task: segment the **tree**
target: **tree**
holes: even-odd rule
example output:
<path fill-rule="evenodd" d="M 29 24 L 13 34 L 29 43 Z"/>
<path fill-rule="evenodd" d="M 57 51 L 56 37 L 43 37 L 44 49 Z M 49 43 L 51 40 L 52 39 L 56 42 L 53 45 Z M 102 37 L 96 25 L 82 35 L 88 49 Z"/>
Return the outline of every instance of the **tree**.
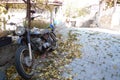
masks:
<path fill-rule="evenodd" d="M 50 23 L 54 22 L 53 21 L 53 11 L 55 7 L 53 6 L 55 5 L 49 4 L 49 1 L 47 0 L 36 0 L 35 1 L 34 0 L 35 4 L 32 4 L 31 7 L 37 8 L 41 10 L 44 10 L 45 12 L 45 10 L 50 12 L 50 16 L 51 14 L 50 19 Z M 22 1 L 27 2 L 25 0 Z"/>
<path fill-rule="evenodd" d="M 46 10 L 50 12 L 50 23 L 53 23 L 53 15 L 54 5 L 49 4 L 49 1 L 47 0 L 36 0 L 37 5 L 36 3 L 36 5 L 40 7 L 42 10 Z"/>
<path fill-rule="evenodd" d="M 104 7 L 100 4 L 104 3 L 102 2 L 106 3 L 107 6 L 106 9 L 111 8 L 112 12 L 109 16 L 110 20 L 109 18 L 109 24 L 111 25 L 108 25 L 112 28 L 114 24 L 117 24 L 114 22 L 117 22 L 115 18 L 115 15 L 117 14 L 114 14 L 116 10 L 116 6 L 118 2 L 119 4 L 120 0 L 100 0 L 99 5 L 99 15 L 97 20 L 97 24 L 100 26 L 99 22 L 101 22 L 99 20 L 101 19 L 102 7 Z"/>

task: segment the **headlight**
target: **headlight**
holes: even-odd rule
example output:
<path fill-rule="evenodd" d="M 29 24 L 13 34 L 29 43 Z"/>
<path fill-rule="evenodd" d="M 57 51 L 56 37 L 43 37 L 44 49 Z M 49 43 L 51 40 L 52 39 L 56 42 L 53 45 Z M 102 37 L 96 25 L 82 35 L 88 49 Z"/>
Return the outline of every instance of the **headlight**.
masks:
<path fill-rule="evenodd" d="M 18 26 L 15 31 L 15 33 L 19 36 L 24 34 L 25 32 L 25 28 L 21 26 Z"/>

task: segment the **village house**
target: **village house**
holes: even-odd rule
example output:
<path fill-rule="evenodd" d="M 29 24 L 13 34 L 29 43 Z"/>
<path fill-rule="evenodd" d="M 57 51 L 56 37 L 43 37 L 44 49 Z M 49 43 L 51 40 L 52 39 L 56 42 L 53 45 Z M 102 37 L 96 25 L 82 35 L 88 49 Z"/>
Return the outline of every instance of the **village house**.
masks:
<path fill-rule="evenodd" d="M 8 13 L 7 14 L 3 14 L 2 17 L 4 17 L 6 22 L 9 23 L 14 21 L 16 23 L 21 23 L 19 21 L 23 21 L 21 20 L 26 17 L 26 5 L 24 1 L 22 0 L 0 0 L 1 5 L 2 4 L 5 4 L 6 5 L 5 8 L 8 9 Z M 51 15 L 49 11 L 44 11 L 46 10 L 40 9 L 40 8 L 36 10 L 36 15 L 41 15 L 42 17 L 47 19 L 50 20 L 50 16 L 52 16 L 52 19 L 54 14 L 55 16 L 56 12 L 57 10 L 58 12 L 59 5 L 60 7 L 62 5 L 62 1 L 60 0 L 48 0 L 48 3 L 46 4 L 50 5 L 55 6 L 52 14 Z M 13 28 L 10 26 L 6 24 L 5 26 L 3 23 L 1 27 L 3 31 L 4 29 L 9 30 L 13 30 L 16 28 Z M 31 0 L 31 4 L 32 3 L 34 2 L 35 4 L 35 0 Z M 19 4 L 20 9 L 16 7 L 18 7 L 18 6 Z M 12 8 L 11 6 L 12 4 Z M 19 24 L 21 25 L 23 24 Z"/>

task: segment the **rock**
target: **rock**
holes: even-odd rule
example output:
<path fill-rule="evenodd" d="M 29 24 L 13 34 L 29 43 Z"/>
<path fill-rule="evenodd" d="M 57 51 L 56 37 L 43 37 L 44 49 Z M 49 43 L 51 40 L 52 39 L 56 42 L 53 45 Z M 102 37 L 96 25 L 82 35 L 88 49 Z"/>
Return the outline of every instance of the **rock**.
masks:
<path fill-rule="evenodd" d="M 0 71 L 0 80 L 6 80 L 6 76 L 4 72 Z"/>

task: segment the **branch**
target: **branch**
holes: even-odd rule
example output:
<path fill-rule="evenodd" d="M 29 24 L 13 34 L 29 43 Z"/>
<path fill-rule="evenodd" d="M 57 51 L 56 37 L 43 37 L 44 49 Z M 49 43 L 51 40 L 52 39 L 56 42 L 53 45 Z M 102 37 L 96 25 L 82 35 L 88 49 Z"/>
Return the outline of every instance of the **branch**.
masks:
<path fill-rule="evenodd" d="M 26 5 L 27 3 L 27 1 L 25 0 L 23 0 Z"/>
<path fill-rule="evenodd" d="M 0 4 L 0 6 L 5 7 L 4 5 Z"/>

